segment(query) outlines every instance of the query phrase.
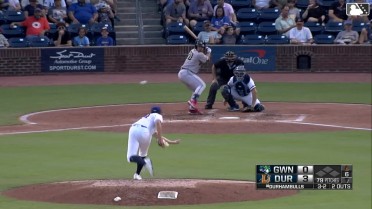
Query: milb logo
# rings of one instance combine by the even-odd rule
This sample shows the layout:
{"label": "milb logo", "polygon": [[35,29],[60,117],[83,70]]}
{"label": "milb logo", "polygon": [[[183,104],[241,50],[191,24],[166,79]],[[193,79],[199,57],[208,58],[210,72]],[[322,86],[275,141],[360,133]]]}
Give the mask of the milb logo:
{"label": "milb logo", "polygon": [[369,3],[347,3],[346,8],[346,14],[349,16],[368,16],[370,12],[370,7]]}

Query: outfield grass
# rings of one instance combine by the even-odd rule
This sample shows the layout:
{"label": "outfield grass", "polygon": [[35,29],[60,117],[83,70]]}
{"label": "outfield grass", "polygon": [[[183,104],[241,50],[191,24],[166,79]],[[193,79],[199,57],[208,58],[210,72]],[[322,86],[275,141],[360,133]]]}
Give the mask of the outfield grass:
{"label": "outfield grass", "polygon": [[[209,208],[266,209],[270,208],[283,209],[351,209],[371,209],[371,131],[323,131],[310,133],[202,135],[198,134],[165,134],[171,138],[183,138],[183,144],[164,150],[154,145],[149,152],[155,164],[157,178],[198,178],[254,180],[255,164],[353,164],[354,189],[350,191],[302,191],[294,196],[268,200],[232,203],[185,206],[154,207],[150,208],[176,208],[194,209]],[[126,162],[126,153],[127,133],[76,131],[0,136],[0,191],[29,184],[71,180],[102,179],[117,179],[130,178],[133,174],[134,165]],[[191,95],[182,84],[150,84],[141,86],[132,84],[114,85],[88,85],[0,88],[0,125],[18,123],[17,119],[20,115],[31,112],[57,108],[111,104],[150,102],[168,102],[183,101]],[[279,83],[259,83],[259,93],[263,101],[335,102],[371,104],[371,84]],[[14,200],[0,195],[0,209],[92,209],[117,208],[117,206],[55,204]],[[150,207],[125,207],[129,208],[148,208]],[[145,172],[143,178],[150,178]],[[166,162],[162,159],[173,159]]]}

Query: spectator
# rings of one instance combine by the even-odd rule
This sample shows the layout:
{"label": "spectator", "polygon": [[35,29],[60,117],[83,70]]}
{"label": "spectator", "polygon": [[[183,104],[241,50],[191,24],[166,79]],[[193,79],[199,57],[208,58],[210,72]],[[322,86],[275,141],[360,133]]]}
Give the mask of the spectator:
{"label": "spectator", "polygon": [[[30,4],[30,1],[28,0],[22,0],[20,1],[21,5],[22,10],[23,9],[28,5]],[[39,4],[43,5],[43,0],[37,0],[37,4]]]}
{"label": "spectator", "polygon": [[271,0],[269,4],[270,4],[270,7],[274,7],[279,9],[283,8],[283,6],[287,5],[289,2],[289,0],[288,1],[286,0]]}
{"label": "spectator", "polygon": [[354,44],[358,43],[359,39],[359,35],[357,31],[352,30],[352,21],[350,20],[348,20],[344,22],[344,30],[339,32],[334,41],[334,43],[341,44]]}
{"label": "spectator", "polygon": [[114,44],[114,43],[113,39],[109,36],[108,36],[109,34],[108,29],[107,27],[103,27],[101,31],[101,35],[103,35],[97,39],[96,45],[99,46],[113,46]]}
{"label": "spectator", "polygon": [[231,4],[227,3],[223,0],[217,0],[217,6],[216,4],[214,8],[214,12],[213,16],[216,16],[216,13],[217,7],[222,7],[224,8],[224,12],[225,16],[228,16],[231,22],[234,26],[238,23],[236,15],[233,8]]}
{"label": "spectator", "polygon": [[328,11],[329,21],[338,22],[342,22],[348,18],[346,14],[346,5],[345,0],[338,0],[338,1],[333,3],[330,7]]}
{"label": "spectator", "polygon": [[288,4],[287,4],[289,7],[289,17],[295,20],[296,18],[300,18],[300,9],[299,9],[295,6],[296,4],[296,0],[288,0]]}
{"label": "spectator", "polygon": [[87,31],[85,27],[80,27],[82,28],[79,28],[78,36],[74,37],[73,41],[73,45],[76,46],[82,47],[86,47],[90,45],[90,43],[89,39],[86,35]]}
{"label": "spectator", "polygon": [[176,22],[183,23],[188,26],[189,25],[189,21],[186,17],[186,8],[182,0],[174,0],[174,2],[173,3],[166,6],[164,13],[165,19],[165,23],[166,25],[172,22]]}
{"label": "spectator", "polygon": [[21,6],[19,0],[9,0],[9,4],[7,10],[12,11],[21,11]]}
{"label": "spectator", "polygon": [[271,2],[271,0],[252,0],[252,4],[255,9],[259,10],[266,9],[272,7]]}
{"label": "spectator", "polygon": [[289,17],[289,6],[287,5],[282,8],[280,16],[275,20],[275,27],[279,34],[285,35],[285,36],[289,37],[289,31],[296,26],[295,20]]}
{"label": "spectator", "polygon": [[213,14],[213,9],[211,4],[209,0],[195,0],[195,1],[191,3],[190,7],[188,10],[188,16],[190,20],[190,27],[192,28],[199,22],[206,20],[210,20]]}
{"label": "spectator", "polygon": [[222,43],[225,44],[229,44],[231,45],[236,44],[238,38],[240,33],[240,30],[233,30],[235,29],[231,26],[227,26],[226,32],[222,37]]}
{"label": "spectator", "polygon": [[[51,8],[56,6],[56,0],[44,0],[43,5],[45,10],[46,9],[47,11]],[[67,7],[65,0],[59,0],[59,4],[61,7],[66,9]]]}
{"label": "spectator", "polygon": [[28,5],[24,7],[24,14],[26,19],[29,16],[33,16],[36,8],[40,8],[38,9],[42,10],[42,16],[45,16],[46,12],[43,9],[43,5],[38,3],[38,1],[36,0],[30,0]]}
{"label": "spectator", "polygon": [[7,47],[9,47],[9,44],[7,38],[2,34],[2,30],[0,27],[0,48]]}
{"label": "spectator", "polygon": [[309,4],[307,8],[302,15],[302,19],[303,18],[305,22],[317,22],[323,25],[325,24],[326,18],[326,12],[317,2],[317,0],[309,0]]}
{"label": "spectator", "polygon": [[44,36],[45,32],[49,30],[50,28],[49,24],[46,18],[42,16],[42,10],[38,8],[36,8],[34,12],[34,15],[32,16],[27,17],[23,22],[14,22],[10,24],[10,27],[14,27],[16,25],[26,27],[26,37],[27,39],[31,39],[34,37],[38,37],[36,36],[42,37],[47,39],[48,38]]}
{"label": "spectator", "polygon": [[72,23],[77,24],[81,23],[82,24],[91,24],[97,21],[98,15],[96,8],[91,4],[90,3],[86,3],[86,0],[78,0],[78,3],[74,3],[69,7],[68,14],[69,17],[72,21]]}
{"label": "spectator", "polygon": [[72,46],[71,34],[66,30],[66,24],[63,22],[59,22],[61,23],[57,23],[57,29],[58,31],[53,38],[54,44],[54,45],[58,47],[61,46]]}
{"label": "spectator", "polygon": [[211,23],[212,25],[212,30],[217,31],[222,35],[225,31],[227,27],[228,26],[230,25],[230,21],[229,17],[224,15],[224,11],[223,7],[219,6],[218,6],[216,10],[216,15],[212,17]]}
{"label": "spectator", "polygon": [[[352,21],[353,25],[359,25],[364,24],[364,26],[361,30],[360,32],[359,39],[358,43],[362,44],[370,42],[369,41],[369,37],[371,33],[371,23],[367,16],[364,16],[359,15],[355,16],[349,16],[348,19]],[[366,1],[364,0],[355,0],[356,3],[366,3]]]}
{"label": "spectator", "polygon": [[49,7],[48,16],[49,22],[53,23],[66,22],[68,18],[67,16],[67,12],[66,7],[63,7],[62,2],[64,2],[64,0],[54,0],[54,4],[53,5]]}
{"label": "spectator", "polygon": [[100,3],[97,9],[98,11],[98,22],[100,23],[109,24],[107,25],[112,25],[111,19],[112,21],[114,18],[114,14],[109,5],[105,3]]}
{"label": "spectator", "polygon": [[212,31],[212,26],[209,20],[205,20],[203,24],[204,30],[204,31],[199,32],[198,36],[198,40],[200,40],[206,43],[212,44],[219,43],[220,43],[221,35],[216,31]]}
{"label": "spectator", "polygon": [[304,23],[303,19],[299,18],[297,18],[296,21],[296,27],[291,29],[289,32],[290,43],[293,44],[302,44],[304,45],[313,43],[313,37],[311,32],[309,28],[303,26],[304,24]]}
{"label": "spectator", "polygon": [[[78,3],[78,0],[66,0],[67,8],[70,8],[68,7],[75,3]],[[87,3],[93,3],[89,0],[84,1]]]}

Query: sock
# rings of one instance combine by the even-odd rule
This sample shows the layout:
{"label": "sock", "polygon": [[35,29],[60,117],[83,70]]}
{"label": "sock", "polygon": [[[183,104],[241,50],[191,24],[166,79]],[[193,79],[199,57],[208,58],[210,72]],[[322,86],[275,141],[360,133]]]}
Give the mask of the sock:
{"label": "sock", "polygon": [[137,163],[137,168],[136,172],[139,176],[140,174],[142,169],[145,164],[144,157],[136,156],[131,156],[130,158],[130,162],[134,162]]}
{"label": "sock", "polygon": [[196,100],[200,97],[199,96],[198,94],[193,94],[192,99]]}

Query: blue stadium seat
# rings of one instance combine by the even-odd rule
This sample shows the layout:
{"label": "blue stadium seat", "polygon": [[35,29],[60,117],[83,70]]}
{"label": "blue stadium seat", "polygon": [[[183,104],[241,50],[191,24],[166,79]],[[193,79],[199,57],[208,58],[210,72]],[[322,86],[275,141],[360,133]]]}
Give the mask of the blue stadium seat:
{"label": "blue stadium seat", "polygon": [[316,22],[308,22],[304,23],[304,26],[309,28],[312,33],[313,36],[319,34],[321,34],[323,32],[324,28],[320,23]]}
{"label": "blue stadium seat", "polygon": [[259,24],[257,28],[257,32],[255,33],[262,35],[266,35],[277,34],[277,31],[275,27],[275,22],[263,22],[259,23]]}
{"label": "blue stadium seat", "polygon": [[269,8],[267,9],[263,9],[260,11],[260,15],[258,17],[257,21],[260,22],[275,22],[275,21],[279,16],[281,12],[280,9],[276,8]]}
{"label": "blue stadium seat", "polygon": [[366,24],[367,23],[359,22],[353,22],[352,30],[359,32],[362,32],[360,31],[364,28],[368,28],[366,27],[371,26]]}
{"label": "blue stadium seat", "polygon": [[32,38],[29,42],[29,47],[49,47],[50,45],[50,40],[46,37],[36,37]]}
{"label": "blue stadium seat", "polygon": [[328,10],[331,5],[338,0],[318,0],[319,4],[320,5],[327,10]]}
{"label": "blue stadium seat", "polygon": [[182,35],[169,35],[166,39],[166,43],[169,44],[177,45],[188,44],[189,42],[188,38],[186,37],[188,36]]}
{"label": "blue stadium seat", "polygon": [[4,13],[0,12],[0,25],[5,24],[7,21],[5,17]]}
{"label": "blue stadium seat", "polygon": [[254,8],[242,8],[238,10],[236,14],[238,21],[251,21],[256,22],[259,15],[259,11]]}
{"label": "blue stadium seat", "polygon": [[265,40],[264,36],[256,34],[252,34],[250,35],[246,35],[243,37],[241,39],[239,43],[241,44],[248,45],[260,45],[265,44]]}
{"label": "blue stadium seat", "polygon": [[251,0],[231,0],[231,4],[233,7],[235,11],[236,11],[242,8],[246,8],[251,7]]}
{"label": "blue stadium seat", "polygon": [[57,27],[55,23],[49,23],[50,28],[49,31],[48,30],[45,34],[49,39],[53,39],[54,36],[58,31]]}
{"label": "blue stadium seat", "polygon": [[335,37],[331,34],[319,34],[314,36],[314,42],[317,44],[333,44],[334,42]]}
{"label": "blue stadium seat", "polygon": [[251,34],[255,34],[257,29],[257,26],[255,22],[238,22],[240,23],[236,26],[239,28],[240,28],[240,34],[244,35]]}
{"label": "blue stadium seat", "polygon": [[82,24],[71,24],[67,27],[67,31],[69,31],[71,35],[71,37],[74,37],[78,35],[79,28],[81,27],[85,27],[87,30],[87,36],[90,31],[90,29],[88,25]]}
{"label": "blue stadium seat", "polygon": [[25,32],[24,27],[18,26],[14,26],[16,27],[11,28],[9,24],[5,24],[1,25],[2,34],[7,38],[20,37],[25,37],[24,30]]}
{"label": "blue stadium seat", "polygon": [[16,22],[21,22],[25,20],[25,16],[23,11],[6,11],[5,14],[5,18],[7,22],[7,23],[11,24],[9,23]]}
{"label": "blue stadium seat", "polygon": [[184,23],[172,22],[168,24],[167,24],[165,28],[165,38],[171,35],[183,35],[187,36],[188,35],[183,28],[185,24]]}
{"label": "blue stadium seat", "polygon": [[201,21],[197,22],[197,23],[194,27],[193,29],[192,27],[192,31],[193,31],[195,35],[196,35],[200,34],[198,33],[204,30],[204,25],[203,21]]}
{"label": "blue stadium seat", "polygon": [[17,38],[16,37],[8,39],[9,45],[9,47],[14,48],[24,48],[29,46],[27,40],[24,38]]}
{"label": "blue stadium seat", "polygon": [[341,31],[344,29],[343,23],[339,22],[333,22],[329,21],[328,24],[327,22],[324,28],[324,33],[335,35],[336,35]]}
{"label": "blue stadium seat", "polygon": [[289,38],[287,36],[283,35],[268,35],[266,42],[266,44],[289,44],[290,42]]}

